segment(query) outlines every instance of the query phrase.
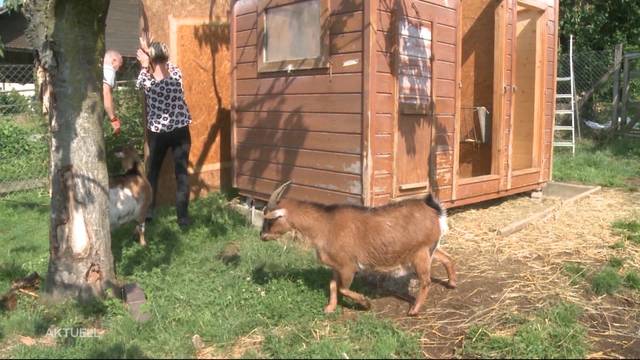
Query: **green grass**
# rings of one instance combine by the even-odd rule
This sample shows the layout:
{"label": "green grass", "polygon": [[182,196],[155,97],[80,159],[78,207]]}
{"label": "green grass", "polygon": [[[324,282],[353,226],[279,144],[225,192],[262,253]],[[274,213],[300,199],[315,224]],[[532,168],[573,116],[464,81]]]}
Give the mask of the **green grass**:
{"label": "green grass", "polygon": [[613,223],[612,226],[615,233],[622,236],[624,240],[627,240],[637,245],[640,245],[640,220],[636,219],[629,220],[620,220]]}
{"label": "green grass", "polygon": [[614,269],[618,269],[622,268],[623,264],[624,264],[624,260],[620,258],[616,257],[611,257],[608,261],[607,265],[612,268]]}
{"label": "green grass", "polygon": [[596,294],[601,295],[607,294],[612,295],[619,289],[622,284],[622,279],[618,273],[618,270],[609,266],[605,266],[604,268],[595,274],[591,279],[591,285],[592,289]]}
{"label": "green grass", "polygon": [[564,264],[564,271],[571,277],[570,284],[572,285],[576,285],[582,280],[586,277],[587,273],[586,268],[582,265],[578,263],[569,262]]}
{"label": "green grass", "polygon": [[553,179],[557,181],[570,182],[576,182],[593,185],[598,185],[610,187],[621,187],[629,189],[637,189],[637,185],[630,184],[629,179],[640,177],[640,140],[624,138],[604,144],[586,140],[578,144],[574,158],[570,152],[557,150],[554,154]]}
{"label": "green grass", "polygon": [[626,246],[626,244],[624,240],[619,240],[609,246],[612,249],[624,249]]}
{"label": "green grass", "polygon": [[0,295],[9,289],[11,280],[28,275],[32,270],[42,274],[46,273],[48,261],[48,252],[49,244],[48,239],[49,203],[48,194],[41,191],[32,191],[13,194],[0,198],[0,254]]}
{"label": "green grass", "polygon": [[[59,338],[55,347],[19,345],[11,349],[10,357],[60,358],[99,357],[115,358],[132,357],[192,357],[196,354],[190,339],[196,334],[220,356],[227,356],[238,340],[251,334],[260,336],[263,340],[254,347],[247,348],[244,357],[318,357],[322,358],[365,357],[416,357],[422,355],[417,337],[399,329],[392,323],[363,311],[353,320],[343,320],[339,313],[328,316],[321,311],[326,303],[330,271],[319,266],[314,255],[295,246],[284,246],[276,242],[260,242],[256,229],[245,227],[245,219],[225,209],[222,195],[215,195],[192,203],[191,209],[194,225],[184,233],[178,229],[173,208],[162,209],[147,229],[148,248],[140,248],[132,235],[133,225],[115,230],[112,247],[119,279],[140,284],[147,297],[147,308],[153,318],[145,324],[135,323],[117,300],[109,300],[88,305],[80,305],[72,302],[51,306],[20,295],[17,311],[0,313],[0,350],[18,335],[41,337],[52,326],[63,328],[98,328],[107,330],[100,338]],[[46,199],[32,193],[12,202],[0,199],[0,237],[4,240],[0,257],[0,290],[5,291],[13,278],[35,271],[45,276],[48,258],[48,207],[30,205],[29,200],[46,203]],[[352,306],[348,301],[341,305]]]}
{"label": "green grass", "polygon": [[629,288],[636,290],[640,290],[640,276],[637,272],[632,270],[632,271],[627,272],[625,276],[624,277],[624,285]]}
{"label": "green grass", "polygon": [[481,326],[473,326],[466,334],[462,357],[497,358],[581,358],[585,357],[588,347],[586,340],[586,329],[577,321],[582,311],[574,304],[561,303],[555,306],[539,312],[530,320],[520,321],[510,335],[493,335],[492,330]]}

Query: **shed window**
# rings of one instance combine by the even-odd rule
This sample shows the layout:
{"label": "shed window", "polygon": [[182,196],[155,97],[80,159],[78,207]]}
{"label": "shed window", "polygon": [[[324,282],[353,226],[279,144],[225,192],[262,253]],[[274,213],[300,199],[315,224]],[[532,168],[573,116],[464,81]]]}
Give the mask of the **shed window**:
{"label": "shed window", "polygon": [[270,1],[263,1],[263,5],[259,28],[261,32],[258,43],[259,53],[259,71],[263,72],[270,71],[280,71],[326,67],[328,58],[328,27],[324,25],[328,17],[328,0],[306,0],[304,1],[293,1],[287,4],[275,7],[269,7]]}
{"label": "shed window", "polygon": [[400,112],[404,114],[427,114],[431,112],[432,108],[432,101],[431,97],[432,89],[432,35],[430,23],[423,23],[404,18],[399,22],[398,73],[398,91]]}

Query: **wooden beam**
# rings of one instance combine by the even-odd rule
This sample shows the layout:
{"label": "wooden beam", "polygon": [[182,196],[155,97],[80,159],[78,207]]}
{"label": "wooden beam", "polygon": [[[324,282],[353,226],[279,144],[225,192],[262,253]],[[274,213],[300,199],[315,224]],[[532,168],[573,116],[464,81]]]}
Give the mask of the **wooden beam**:
{"label": "wooden beam", "polygon": [[629,58],[625,57],[624,59],[623,76],[622,100],[621,109],[621,116],[622,120],[621,127],[623,130],[626,126],[627,110],[627,105],[629,98],[630,83],[629,78],[629,70],[630,63]]}
{"label": "wooden beam", "polygon": [[620,89],[620,69],[622,58],[622,44],[618,44],[615,46],[614,57],[614,69],[612,105],[612,128],[616,130],[618,129],[618,121],[617,123],[618,115],[618,109]]}
{"label": "wooden beam", "polygon": [[376,48],[376,30],[378,0],[364,1],[363,56],[363,82],[362,137],[362,205],[367,206],[373,206],[372,186],[373,178],[372,133],[372,118],[375,118],[376,78],[375,74],[377,70],[376,61],[377,57]]}

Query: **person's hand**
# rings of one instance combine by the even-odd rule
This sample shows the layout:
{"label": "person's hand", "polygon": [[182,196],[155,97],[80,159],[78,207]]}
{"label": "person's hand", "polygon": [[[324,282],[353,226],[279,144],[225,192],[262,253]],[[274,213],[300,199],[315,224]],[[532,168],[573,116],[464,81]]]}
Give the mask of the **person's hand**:
{"label": "person's hand", "polygon": [[148,46],[151,41],[150,37],[148,32],[144,32],[142,36],[139,37],[140,49],[146,53],[148,54],[149,50]]}
{"label": "person's hand", "polygon": [[149,64],[149,57],[147,53],[141,49],[138,49],[137,52],[136,56],[141,65],[142,68],[148,68]]}
{"label": "person's hand", "polygon": [[111,120],[111,125],[113,129],[113,133],[116,137],[117,136],[120,134],[121,130],[121,126],[120,119],[116,116],[114,116]]}

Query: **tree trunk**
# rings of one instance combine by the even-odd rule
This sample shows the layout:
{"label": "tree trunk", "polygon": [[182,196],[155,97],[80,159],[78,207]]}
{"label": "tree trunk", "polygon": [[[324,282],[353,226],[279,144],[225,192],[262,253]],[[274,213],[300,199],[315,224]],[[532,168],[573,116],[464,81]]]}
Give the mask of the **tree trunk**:
{"label": "tree trunk", "polygon": [[82,300],[104,295],[105,290],[113,284],[115,277],[111,250],[110,227],[108,217],[108,180],[103,132],[102,128],[103,108],[101,96],[102,82],[101,62],[104,52],[104,39],[105,23],[109,0],[30,0],[25,3],[25,13],[30,21],[28,35],[38,52],[38,58],[45,70],[52,90],[49,99],[49,122],[51,135],[50,156],[51,191],[50,256],[45,291],[55,299],[74,298]]}

